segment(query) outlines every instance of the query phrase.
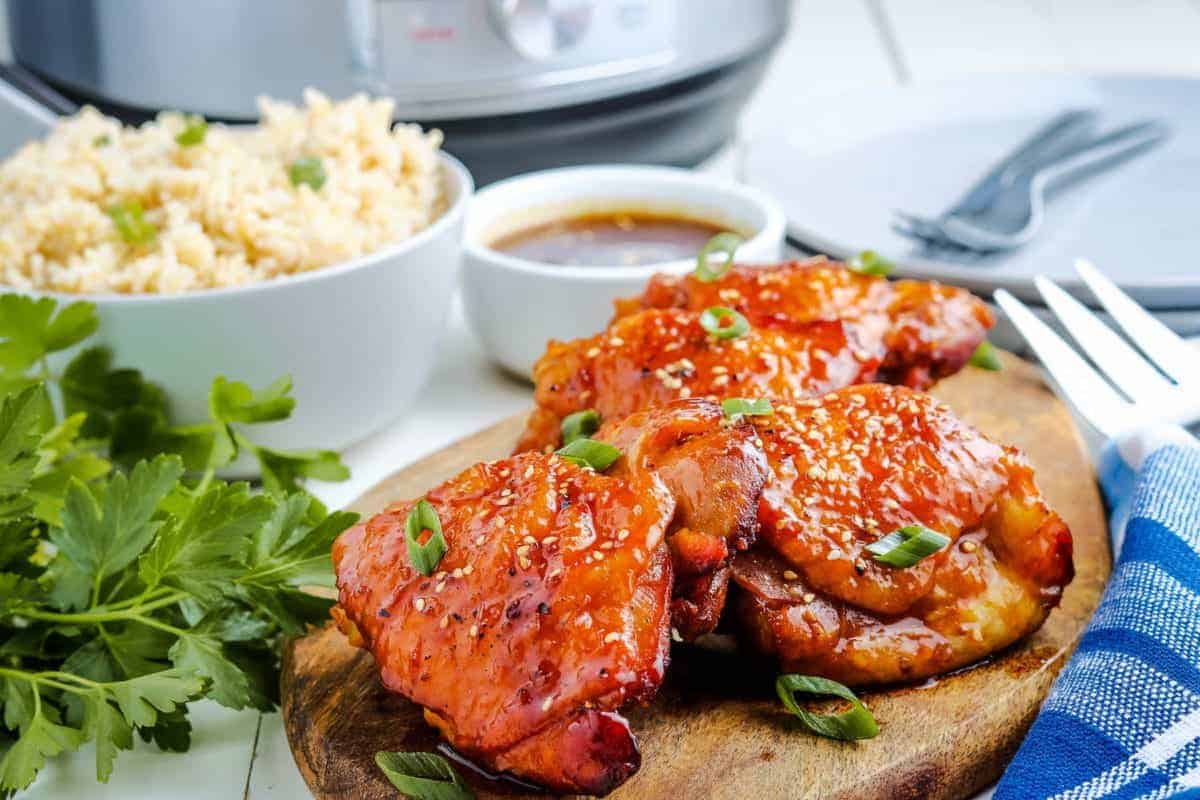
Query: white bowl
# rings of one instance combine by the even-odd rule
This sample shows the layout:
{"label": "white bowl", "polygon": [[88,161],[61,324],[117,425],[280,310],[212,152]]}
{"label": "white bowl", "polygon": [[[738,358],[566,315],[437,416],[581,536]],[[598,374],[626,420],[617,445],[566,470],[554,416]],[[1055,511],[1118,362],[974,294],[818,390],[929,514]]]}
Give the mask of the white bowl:
{"label": "white bowl", "polygon": [[737,251],[738,262],[775,261],[781,257],[786,221],[778,205],[757,189],[687,170],[657,167],[613,165],[554,169],[515,177],[491,185],[477,193],[472,202],[464,239],[463,296],[467,317],[487,354],[505,368],[526,378],[551,338],[563,340],[592,335],[604,329],[613,315],[613,299],[640,293],[650,276],[658,272],[684,274],[695,267],[694,259],[635,266],[569,266],[544,264],[507,255],[488,247],[499,235],[558,214],[569,215],[589,207],[632,208],[704,219],[739,230],[756,232]]}
{"label": "white bowl", "polygon": [[461,259],[461,233],[474,182],[465,167],[450,155],[441,154],[442,173],[449,206],[430,227],[402,242],[357,259],[308,272],[248,286],[165,295],[78,295],[39,293],[65,303],[83,299],[97,306],[101,328],[94,342],[111,347],[116,365],[135,368],[167,391],[174,421],[187,425],[208,420],[207,394],[216,374],[261,388],[285,373],[293,377],[296,408],[290,420],[256,426],[253,440],[270,447],[341,449],[373,433],[398,416],[417,395],[433,364]]}

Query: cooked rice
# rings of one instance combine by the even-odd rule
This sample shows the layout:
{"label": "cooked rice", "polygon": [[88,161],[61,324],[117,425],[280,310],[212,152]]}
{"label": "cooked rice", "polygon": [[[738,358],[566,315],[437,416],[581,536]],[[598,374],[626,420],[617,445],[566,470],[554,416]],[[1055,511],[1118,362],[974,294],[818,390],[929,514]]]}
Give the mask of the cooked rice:
{"label": "cooked rice", "polygon": [[[391,125],[394,103],[358,95],[338,104],[309,89],[303,106],[260,99],[261,124],[242,128],[210,124],[202,144],[184,148],[174,140],[187,124],[182,114],[165,112],[154,121],[133,129],[88,107],[57,125],[45,140],[30,142],[0,166],[0,282],[15,287],[78,293],[172,293],[204,288],[238,286],[307,271],[354,258],[406,239],[434,222],[443,206],[438,156],[441,132],[423,132],[417,125]],[[115,204],[138,202],[158,234],[144,246],[125,242],[108,212]],[[287,166],[303,156],[318,156],[327,178],[319,190],[291,184]]]}

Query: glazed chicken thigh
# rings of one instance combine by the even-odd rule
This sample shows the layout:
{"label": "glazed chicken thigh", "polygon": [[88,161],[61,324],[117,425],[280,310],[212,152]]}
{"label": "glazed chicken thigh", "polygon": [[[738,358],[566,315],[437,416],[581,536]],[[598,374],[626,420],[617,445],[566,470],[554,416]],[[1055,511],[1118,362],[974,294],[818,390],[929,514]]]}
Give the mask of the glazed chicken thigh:
{"label": "glazed chicken thigh", "polygon": [[651,309],[618,319],[601,335],[567,342],[552,341],[534,369],[536,407],[517,446],[517,451],[554,448],[559,444],[561,419],[583,409],[595,409],[606,422],[681,398],[704,397],[713,400],[742,396],[808,397],[874,378],[883,352],[862,347],[855,330],[837,321],[820,321],[779,326],[772,329],[752,327],[737,338],[717,339],[702,327],[699,312],[675,309]]}
{"label": "glazed chicken thigh", "polygon": [[617,709],[626,704],[649,701],[661,683],[667,662],[671,560],[665,537],[676,503],[653,472],[610,478],[553,455],[529,454],[474,466],[426,495],[439,517],[448,549],[431,577],[414,570],[406,552],[405,523],[413,502],[399,503],[341,535],[333,548],[342,628],[373,653],[384,685],[424,707],[426,718],[456,749],[490,768],[528,778],[556,791],[605,794],[641,765],[635,738]]}
{"label": "glazed chicken thigh", "polygon": [[[996,445],[966,425],[932,397],[897,387],[869,385],[846,388],[820,399],[776,405],[773,416],[754,418],[772,470],[759,502],[760,545],[733,560],[734,578],[741,591],[735,614],[752,645],[779,658],[784,670],[819,675],[851,685],[915,680],[966,665],[1038,629],[1072,577],[1072,539],[1064,522],[1048,508],[1033,482],[1032,471],[1016,451]],[[888,566],[866,548],[892,531],[916,524],[948,537],[949,545],[908,567]]]}
{"label": "glazed chicken thigh", "polygon": [[675,582],[671,604],[671,621],[674,637],[688,642],[715,629],[725,604],[730,558],[753,544],[758,525],[756,515],[759,495],[767,477],[767,462],[756,430],[748,421],[728,421],[719,405],[703,399],[683,399],[603,425],[594,438],[613,444],[624,454],[609,473],[617,475],[653,471],[661,478],[677,504],[667,540],[672,554]]}
{"label": "glazed chicken thigh", "polygon": [[879,380],[922,389],[962,368],[995,320],[985,304],[965,290],[932,282],[905,280],[890,282],[883,278],[861,274],[822,257],[763,267],[732,267],[717,281],[704,283],[692,275],[676,276],[661,274],[654,276],[641,296],[616,301],[617,318],[652,308],[676,308],[698,311],[714,306],[731,307],[746,316],[754,325],[765,326],[822,320],[843,320],[856,328],[864,348],[883,353]]}
{"label": "glazed chicken thigh", "polygon": [[[618,708],[651,699],[663,679],[671,624],[691,634],[714,624],[724,602],[729,556],[752,542],[757,501],[766,476],[766,461],[752,424],[727,424],[719,407],[696,399],[637,414],[597,432],[624,454],[604,475],[554,454],[530,453],[472,467],[426,495],[438,516],[448,547],[433,576],[423,576],[410,565],[404,527],[414,503],[399,503],[342,535],[334,547],[341,626],[374,654],[384,685],[424,706],[427,720],[457,749],[491,768],[528,778],[558,791],[603,794],[635,772],[640,762],[635,740]],[[675,564],[683,573],[680,582],[672,581]]]}

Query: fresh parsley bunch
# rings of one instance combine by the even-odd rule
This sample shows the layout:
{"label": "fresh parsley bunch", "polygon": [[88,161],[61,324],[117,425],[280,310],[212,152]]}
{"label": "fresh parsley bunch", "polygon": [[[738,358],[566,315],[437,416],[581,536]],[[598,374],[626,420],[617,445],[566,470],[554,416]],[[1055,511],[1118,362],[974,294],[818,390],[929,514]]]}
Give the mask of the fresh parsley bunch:
{"label": "fresh parsley bunch", "polygon": [[[165,394],[134,370],[113,368],[111,353],[98,346],[82,350],[56,375],[46,357],[84,342],[99,326],[94,306],[79,301],[59,309],[53,300],[0,295],[0,635],[0,798],[29,785],[48,758],[95,741],[97,779],[108,780],[118,750],[132,748],[134,732],[163,749],[181,751],[189,747],[188,701],[206,697],[233,708],[275,708],[280,641],[326,618],[330,601],[303,588],[333,585],[329,553],[333,539],[356,519],[354,514],[328,511],[299,485],[302,479],[342,480],[349,474],[334,452],[323,451],[284,452],[255,445],[245,427],[287,418],[295,406],[286,377],[257,392],[241,382],[215,378],[209,396],[210,422],[197,426],[171,426]],[[264,490],[216,479],[216,472],[244,453],[258,460]]]}

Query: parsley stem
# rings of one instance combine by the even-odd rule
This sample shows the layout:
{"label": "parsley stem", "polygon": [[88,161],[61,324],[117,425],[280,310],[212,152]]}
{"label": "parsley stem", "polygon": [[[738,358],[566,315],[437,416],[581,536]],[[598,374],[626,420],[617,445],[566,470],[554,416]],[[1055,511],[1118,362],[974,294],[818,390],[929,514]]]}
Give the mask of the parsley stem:
{"label": "parsley stem", "polygon": [[[44,676],[48,674],[68,674],[66,673],[34,673],[17,669],[0,668],[0,677],[6,677],[12,679],[25,681],[35,686],[42,685],[77,694],[88,694],[92,689],[66,684]],[[40,709],[40,694],[35,688],[34,692],[36,699],[35,708]]]}
{"label": "parsley stem", "polygon": [[127,618],[133,622],[138,623],[170,633],[178,637],[183,637],[189,635],[188,631],[160,622],[150,617],[146,617],[139,615],[134,615]]}
{"label": "parsley stem", "polygon": [[[141,618],[141,612],[151,611],[167,606],[175,604],[188,597],[186,592],[174,592],[155,601],[132,605],[126,608],[114,608],[101,611],[97,610],[88,612],[68,613],[52,612],[29,608],[12,610],[11,615],[24,617],[35,620],[68,624],[82,624],[87,625],[126,620],[136,620]],[[98,609],[106,608],[99,605]]]}

